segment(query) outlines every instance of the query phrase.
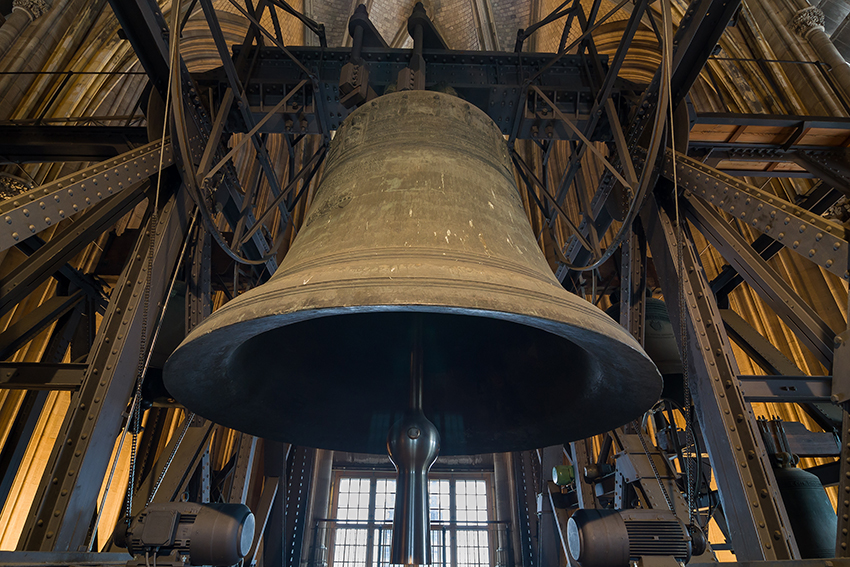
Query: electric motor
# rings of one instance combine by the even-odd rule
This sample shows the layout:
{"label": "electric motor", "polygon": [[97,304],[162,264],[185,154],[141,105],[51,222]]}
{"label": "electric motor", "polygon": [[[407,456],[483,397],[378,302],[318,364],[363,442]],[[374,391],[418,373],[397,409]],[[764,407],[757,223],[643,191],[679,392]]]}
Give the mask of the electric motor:
{"label": "electric motor", "polygon": [[115,544],[126,548],[134,557],[148,554],[165,555],[175,553],[187,557],[190,565],[228,566],[236,563],[248,553],[253,542],[255,526],[254,517],[249,508],[242,504],[210,504],[173,502],[161,504],[151,504],[136,516],[128,526],[115,531]]}
{"label": "electric motor", "polygon": [[685,563],[694,555],[700,555],[705,549],[704,540],[691,536],[687,526],[673,513],[668,511],[631,509],[622,511],[594,509],[583,509],[575,512],[569,520],[567,530],[569,550],[572,559],[582,567],[627,567],[630,561],[645,556],[668,556]]}

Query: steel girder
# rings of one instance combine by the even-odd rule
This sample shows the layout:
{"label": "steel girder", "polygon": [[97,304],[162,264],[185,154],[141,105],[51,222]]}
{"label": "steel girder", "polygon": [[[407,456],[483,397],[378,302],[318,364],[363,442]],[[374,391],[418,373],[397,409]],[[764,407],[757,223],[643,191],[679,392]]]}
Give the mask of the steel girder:
{"label": "steel girder", "polygon": [[0,388],[35,390],[55,390],[76,391],[80,389],[88,365],[77,363],[52,363],[0,362]]}
{"label": "steel girder", "polygon": [[732,230],[717,211],[700,202],[687,199],[689,194],[686,190],[685,197],[687,202],[684,208],[688,219],[692,222],[715,248],[731,263],[747,282],[796,334],[799,340],[809,348],[826,368],[831,367],[833,358],[833,341],[836,334],[819,316],[813,309],[800,299],[789,283],[785,282],[749,245],[738,233]]}
{"label": "steel girder", "polygon": [[134,184],[130,189],[113,198],[98,204],[96,208],[76,222],[68,227],[35,251],[12,273],[0,281],[0,315],[8,312],[42,282],[50,277],[64,266],[66,262],[145,199],[150,193],[151,187],[147,182]]}
{"label": "steel girder", "polygon": [[169,143],[163,148],[160,140],[132,150],[112,159],[94,165],[0,203],[0,227],[0,250],[4,250],[89,207],[133,187],[160,171],[160,157],[162,153],[162,166],[167,167],[173,163]]}
{"label": "steel girder", "polygon": [[[750,408],[740,391],[737,378],[738,372],[719,312],[708,282],[689,241],[683,242],[684,281],[680,282],[678,263],[679,245],[676,228],[666,212],[652,200],[641,216],[674,328],[679,328],[682,313],[686,319],[688,345],[682,343],[684,337],[676,336],[686,356],[697,417],[706,442],[712,467],[719,487],[724,512],[737,558],[747,560],[799,559],[799,552]],[[679,306],[679,285],[684,285],[685,305]]]}
{"label": "steel girder", "polygon": [[[841,449],[839,455],[839,480],[837,514],[838,519],[836,545],[836,557],[850,558],[850,416],[846,403],[843,407],[843,418],[840,432],[841,440]],[[846,367],[841,370],[847,372]]]}
{"label": "steel girder", "polygon": [[[818,215],[703,164],[680,153],[676,157],[676,175],[680,186],[705,201],[716,206],[745,223],[769,236],[789,249],[816,263],[846,281],[850,278],[848,267],[848,243],[845,239],[843,227]],[[668,152],[663,165],[662,174],[669,179],[673,179],[672,153]]]}
{"label": "steel girder", "polygon": [[[797,206],[814,214],[820,216],[841,199],[841,193],[833,188],[818,182],[807,195],[797,202]],[[744,279],[730,266],[726,264],[718,276],[713,279],[711,283],[712,290],[718,297],[718,302],[723,303],[725,299]],[[752,246],[765,260],[769,260],[783,248],[783,244],[775,240],[766,234],[762,234],[752,242]]]}
{"label": "steel girder", "polygon": [[139,357],[138,346],[148,341],[153,328],[143,323],[156,317],[143,302],[148,268],[148,257],[151,253],[150,298],[163,297],[167,279],[174,266],[189,224],[191,201],[185,191],[178,191],[164,206],[153,235],[143,231],[117,285],[99,330],[95,344],[88,358],[88,367],[79,393],[75,396],[59,434],[22,535],[20,548],[30,550],[76,550],[85,545],[92,512],[96,509],[99,484],[90,479],[103,478],[120,424],[136,378]]}
{"label": "steel girder", "polygon": [[98,161],[106,160],[148,142],[147,131],[145,127],[80,126],[19,125],[0,125],[0,165],[11,163],[24,163]]}

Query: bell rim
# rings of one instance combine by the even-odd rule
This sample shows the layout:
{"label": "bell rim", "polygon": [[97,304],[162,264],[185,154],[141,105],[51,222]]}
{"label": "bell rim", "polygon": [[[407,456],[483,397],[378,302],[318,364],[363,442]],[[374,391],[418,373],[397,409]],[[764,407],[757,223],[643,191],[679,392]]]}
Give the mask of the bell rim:
{"label": "bell rim", "polygon": [[[186,394],[198,391],[181,380],[192,374],[207,388],[215,389],[215,379],[228,380],[224,371],[213,379],[214,370],[227,367],[229,360],[241,345],[262,334],[283,327],[314,319],[363,313],[432,313],[496,319],[536,328],[573,343],[586,352],[604,375],[612,375],[617,367],[630,369],[628,375],[621,378],[629,395],[629,408],[649,407],[659,398],[663,385],[663,378],[656,367],[630,335],[622,331],[632,341],[621,341],[612,335],[560,321],[527,314],[457,306],[421,304],[391,304],[373,305],[359,305],[326,307],[265,316],[240,321],[191,337],[194,347],[188,353],[183,342],[165,364],[164,379],[168,390],[179,400]],[[598,410],[598,416],[587,430],[581,430],[573,437],[552,433],[550,439],[535,437],[535,443],[505,446],[479,442],[473,446],[483,445],[486,449],[473,452],[457,450],[449,444],[444,444],[441,455],[462,455],[527,450],[580,439],[618,427],[639,417],[645,409],[621,410],[622,400],[597,399],[592,402]],[[200,415],[242,431],[284,442],[299,443],[298,439],[276,437],[261,427],[254,428],[241,426],[241,415],[229,420],[219,420],[228,412],[206,411],[208,403],[195,400],[184,406]],[[344,442],[339,445],[328,443],[316,447],[321,449],[380,454],[377,450],[366,450]],[[619,350],[617,364],[611,362],[607,355],[615,344],[629,347],[628,351]],[[593,348],[590,344],[590,334],[604,342]],[[607,329],[622,329],[617,323],[604,321]],[[201,351],[217,353],[215,357],[207,356]],[[179,384],[189,387],[182,391]],[[648,387],[654,382],[655,388]]]}

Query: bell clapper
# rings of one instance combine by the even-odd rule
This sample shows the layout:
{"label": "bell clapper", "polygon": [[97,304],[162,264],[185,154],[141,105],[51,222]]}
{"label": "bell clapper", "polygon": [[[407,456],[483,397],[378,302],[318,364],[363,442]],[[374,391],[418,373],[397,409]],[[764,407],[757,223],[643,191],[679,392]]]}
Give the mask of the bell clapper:
{"label": "bell clapper", "polygon": [[389,456],[397,470],[397,482],[391,553],[391,562],[395,564],[416,565],[426,565],[431,563],[430,552],[430,521],[428,487],[428,472],[438,457],[440,442],[439,433],[433,423],[426,418],[423,411],[423,377],[424,369],[422,316],[416,315],[414,319],[414,337],[411,355],[411,369],[410,404],[403,417],[390,428],[387,444]]}

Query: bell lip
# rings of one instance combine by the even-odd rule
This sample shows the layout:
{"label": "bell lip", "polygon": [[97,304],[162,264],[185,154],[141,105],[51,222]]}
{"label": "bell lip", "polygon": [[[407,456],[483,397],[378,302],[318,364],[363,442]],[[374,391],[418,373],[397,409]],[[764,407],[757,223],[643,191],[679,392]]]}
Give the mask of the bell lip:
{"label": "bell lip", "polygon": [[[618,378],[624,382],[624,390],[629,391],[630,406],[644,408],[633,412],[616,411],[619,400],[607,400],[612,407],[601,408],[591,427],[576,430],[575,435],[566,437],[559,433],[554,433],[533,444],[486,446],[484,450],[459,452],[444,444],[440,454],[448,456],[529,450],[578,440],[619,427],[639,417],[659,399],[663,386],[662,376],[634,338],[614,322],[606,330],[622,331],[622,337],[616,337],[565,322],[527,314],[467,307],[426,304],[361,305],[324,307],[247,319],[209,330],[204,329],[215,320],[208,319],[192,332],[167,360],[164,370],[165,385],[171,394],[190,410],[222,425],[278,441],[299,443],[297,439],[270,436],[268,432],[241,426],[238,419],[219,419],[230,412],[212,409],[192,398],[192,394],[204,388],[216,388],[215,380],[228,380],[221,368],[227,368],[229,359],[242,344],[259,335],[274,329],[318,318],[350,314],[384,312],[436,313],[498,319],[537,328],[574,343],[587,352],[599,366],[601,374],[615,375],[618,369],[629,369]],[[372,454],[383,454],[376,451],[363,451],[349,446],[327,443],[315,448]],[[622,349],[616,363],[607,356],[606,342],[630,347],[628,351]],[[599,314],[608,319],[600,309]],[[656,388],[650,388],[654,380]]]}

